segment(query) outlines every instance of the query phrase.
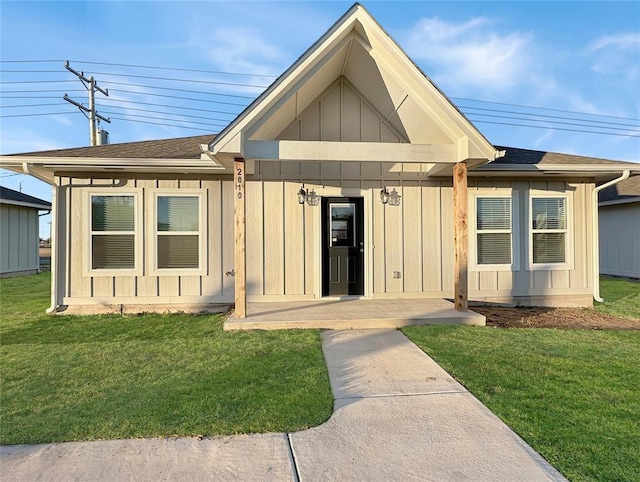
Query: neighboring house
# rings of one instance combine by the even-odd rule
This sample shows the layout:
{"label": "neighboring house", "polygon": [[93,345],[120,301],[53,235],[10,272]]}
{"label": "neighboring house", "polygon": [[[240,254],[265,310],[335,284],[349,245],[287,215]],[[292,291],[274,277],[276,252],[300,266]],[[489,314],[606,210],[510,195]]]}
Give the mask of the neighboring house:
{"label": "neighboring house", "polygon": [[537,305],[590,305],[599,285],[593,253],[597,249],[595,185],[630,171],[640,172],[637,164],[493,146],[379,26],[363,7],[355,5],[219,135],[150,141],[4,156],[0,157],[2,167],[25,170],[54,185],[52,308],[87,306],[94,310],[114,304],[140,304],[165,308],[235,303],[237,316],[245,317],[246,301],[298,301],[352,297],[375,299],[420,298],[454,298],[458,309],[465,310],[467,299]]}
{"label": "neighboring house", "polygon": [[0,277],[26,275],[36,273],[39,269],[39,211],[52,209],[51,203],[5,187],[0,187]]}
{"label": "neighboring house", "polygon": [[634,176],[600,192],[599,199],[599,227],[600,249],[600,272],[604,274],[636,278],[640,278],[640,176]]}

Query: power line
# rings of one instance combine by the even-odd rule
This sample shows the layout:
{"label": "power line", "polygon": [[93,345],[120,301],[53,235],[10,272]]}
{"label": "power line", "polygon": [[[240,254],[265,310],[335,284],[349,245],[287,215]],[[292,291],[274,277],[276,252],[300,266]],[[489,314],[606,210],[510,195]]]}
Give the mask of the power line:
{"label": "power line", "polygon": [[511,116],[504,116],[493,114],[471,113],[473,115],[502,119],[508,119],[529,121],[538,122],[547,122],[554,125],[556,124],[577,126],[594,128],[601,129],[605,129],[619,131],[626,131],[635,132],[640,135],[640,131],[634,131],[633,129],[629,129],[616,127],[611,127],[567,122],[542,120]]}
{"label": "power line", "polygon": [[274,75],[262,74],[242,73],[223,71],[218,71],[195,69],[178,68],[155,66],[127,64],[82,61],[74,60],[73,62],[82,64],[99,65],[135,68],[174,71],[205,73],[227,75],[244,76],[261,77],[278,78]]}
{"label": "power line", "polygon": [[[162,121],[167,120],[174,122],[182,122],[195,125],[206,125],[219,127],[223,127],[227,125],[225,121],[209,123],[192,121],[187,120],[175,119],[166,119],[166,117],[147,116],[140,114],[132,114],[120,112],[109,112],[115,115],[132,117],[133,118],[138,118],[158,120]],[[186,115],[182,117],[187,117]]]}
{"label": "power line", "polygon": [[162,81],[185,82],[203,84],[224,85],[229,86],[240,87],[261,88],[263,89],[269,86],[264,85],[244,84],[240,83],[226,82],[212,81],[189,79],[171,78],[151,76],[147,76],[130,74],[120,74],[105,72],[93,72],[97,75],[105,75],[110,76],[132,78],[149,79]]}
{"label": "power line", "polygon": [[0,63],[49,63],[60,62],[64,62],[64,59],[58,60],[52,60],[48,59],[46,60],[0,60]]}
{"label": "power line", "polygon": [[191,107],[186,107],[146,102],[136,101],[131,101],[120,99],[104,99],[105,102],[126,102],[138,105],[146,105],[158,107],[174,108],[177,109],[193,111],[209,112],[213,113],[226,114],[236,116],[237,113],[225,111],[221,111],[208,109],[203,109]]}
{"label": "power line", "polygon": [[134,87],[149,88],[162,90],[177,91],[182,92],[202,94],[209,95],[215,95],[225,97],[231,97],[248,99],[253,100],[255,99],[255,96],[250,96],[233,94],[229,94],[212,92],[192,90],[187,89],[173,88],[157,86],[141,84],[137,84],[121,82],[116,81],[104,80],[103,83],[110,84],[127,86]]}
{"label": "power line", "polygon": [[601,114],[590,114],[590,113],[559,109],[530,106],[519,104],[499,102],[480,100],[472,99],[468,98],[454,97],[450,97],[450,99],[454,99],[475,102],[493,104],[511,106],[524,108],[531,109],[536,109],[550,111],[569,113],[577,114],[582,115],[587,115],[597,117],[603,117],[636,121],[640,121],[640,119],[636,118],[624,117]]}
{"label": "power line", "polygon": [[631,134],[620,134],[614,133],[572,129],[556,127],[537,126],[533,125],[527,125],[508,123],[497,122],[484,120],[470,119],[472,122],[489,124],[504,125],[514,127],[524,127],[542,129],[547,129],[565,131],[595,134],[607,135],[625,137],[639,137],[640,134],[635,135]]}
{"label": "power line", "polygon": [[[60,92],[60,90],[58,89],[50,89],[46,90],[3,90],[2,93],[41,93],[56,92]],[[83,89],[67,89],[66,92],[84,92],[87,90]]]}
{"label": "power line", "polygon": [[[133,64],[126,64],[76,60],[70,60],[70,62],[82,64],[112,66],[145,69],[192,72],[228,75],[262,77],[277,78],[277,75],[264,74],[244,73],[196,69],[179,68],[175,67],[154,66]],[[0,63],[50,63],[63,62],[66,60],[2,60]]]}
{"label": "power line", "polygon": [[13,105],[0,105],[0,109],[7,108],[18,108],[37,107],[50,106],[61,105],[61,103],[45,103],[43,104],[33,104]]}
{"label": "power line", "polygon": [[1,175],[0,178],[5,178],[21,175],[25,175],[22,173],[13,173],[15,174]]}
{"label": "power line", "polygon": [[58,115],[74,114],[77,112],[73,111],[69,111],[65,112],[55,112],[41,113],[19,114],[4,115],[0,115],[0,118],[4,118],[25,117],[41,116]]}
{"label": "power line", "polygon": [[0,81],[0,84],[15,84],[36,83],[63,83],[76,82],[73,80],[23,80],[19,81]]}
{"label": "power line", "polygon": [[209,129],[206,129],[176,125],[163,123],[148,121],[136,120],[117,117],[112,117],[112,119],[125,121],[142,123],[147,124],[158,125],[168,127],[174,127],[178,128],[196,130],[206,132],[213,132]]}
{"label": "power line", "polygon": [[249,104],[245,103],[235,103],[213,100],[203,99],[199,99],[187,97],[177,96],[162,94],[155,93],[151,94],[146,94],[122,89],[112,88],[111,91],[116,92],[127,93],[141,95],[152,95],[155,97],[171,98],[174,99],[187,100],[197,102],[202,102],[219,104],[235,106],[245,107]]}
{"label": "power line", "polygon": [[507,113],[519,115],[523,115],[547,118],[553,119],[572,120],[594,123],[625,126],[640,128],[640,124],[630,124],[613,122],[593,120],[589,119],[581,119],[572,117],[556,116],[540,114],[522,112],[512,111],[497,109],[492,109],[475,107],[467,106],[457,106],[461,109],[466,109],[486,111],[492,112]]}
{"label": "power line", "polygon": [[[130,110],[139,112],[143,112],[159,114],[166,116],[170,116],[188,118],[207,120],[223,123],[224,126],[230,121],[223,119],[219,119],[201,116],[195,116],[183,114],[177,114],[151,110],[143,109],[131,108],[115,106],[111,107],[123,110]],[[125,113],[116,112],[108,111],[103,110],[102,112],[109,114],[121,115],[125,115]],[[163,118],[152,117],[148,117],[149,118],[157,119],[161,119]],[[142,115],[139,117],[147,117]],[[129,115],[134,115],[132,114],[126,114]]]}

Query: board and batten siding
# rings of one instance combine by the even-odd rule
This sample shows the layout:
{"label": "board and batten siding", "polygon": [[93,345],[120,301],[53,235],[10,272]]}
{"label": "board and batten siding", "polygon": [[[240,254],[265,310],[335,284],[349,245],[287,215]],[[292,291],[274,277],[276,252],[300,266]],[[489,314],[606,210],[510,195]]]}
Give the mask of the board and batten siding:
{"label": "board and batten siding", "polygon": [[[308,300],[320,296],[320,205],[298,204],[297,193],[302,183],[320,196],[346,192],[366,194],[368,200],[366,226],[368,232],[367,260],[368,294],[374,298],[453,297],[453,191],[451,179],[426,179],[419,164],[395,164],[371,162],[289,162],[265,161],[255,163],[255,173],[248,176],[246,187],[247,296],[249,301]],[[234,276],[227,275],[234,268],[233,181],[229,178],[165,180],[139,179],[117,180],[60,178],[59,219],[66,235],[60,242],[61,304],[157,304],[205,304],[232,303],[234,298]],[[583,182],[507,180],[474,180],[469,180],[469,193],[511,189],[518,198],[519,232],[514,233],[514,242],[518,242],[520,261],[517,271],[469,271],[469,293],[472,300],[518,302],[525,304],[550,304],[564,298],[588,299],[593,286],[591,251],[591,193],[594,185]],[[145,214],[143,274],[134,276],[88,276],[83,265],[88,247],[89,220],[82,208],[87,190],[108,186],[114,191],[137,189]],[[153,209],[144,193],[159,189],[201,190],[206,199],[206,274],[185,276],[151,275],[148,251],[152,249]],[[567,194],[571,199],[571,265],[564,269],[530,270],[528,266],[528,201],[531,190]],[[400,194],[400,205],[381,204],[378,195],[382,185]]]}
{"label": "board and batten siding", "polygon": [[39,268],[39,218],[37,209],[21,206],[0,204],[0,276],[8,276],[22,273],[27,274],[36,272]]}
{"label": "board and batten siding", "polygon": [[[61,275],[59,279],[60,304],[67,305],[98,304],[110,305],[125,304],[137,305],[152,304],[232,304],[234,297],[234,283],[231,275],[234,265],[233,204],[233,182],[230,177],[226,179],[160,179],[87,179],[60,177],[59,181],[59,220],[62,232],[66,233],[58,248]],[[83,205],[86,201],[86,191],[109,186],[115,196],[119,190],[125,191],[135,189],[139,192],[138,202],[142,204],[144,225],[137,233],[143,237],[142,275],[106,276],[86,273],[84,264],[89,246],[89,220]],[[189,189],[189,193],[200,192],[204,197],[204,203],[206,224],[204,231],[206,274],[192,275],[151,275],[150,256],[153,244],[153,207],[149,202],[148,191],[161,193],[165,190]]]}
{"label": "board and batten siding", "polygon": [[604,274],[636,278],[640,278],[640,202],[620,204],[599,207],[600,267],[600,272]]}
{"label": "board and batten siding", "polygon": [[[375,298],[452,297],[454,277],[453,228],[453,190],[451,180],[420,179],[420,165],[392,165],[384,163],[333,162],[307,163],[256,162],[256,172],[247,182],[247,260],[247,292],[250,300],[309,299],[319,295],[319,206],[298,205],[296,194],[304,179],[304,187],[322,196],[326,189],[370,191],[369,220],[370,238],[372,286],[369,294]],[[582,182],[509,180],[505,181],[488,181],[469,179],[469,192],[490,193],[497,189],[515,191],[518,201],[519,231],[512,236],[518,245],[519,268],[512,271],[469,271],[470,299],[484,301],[526,302],[529,298],[543,304],[575,296],[585,303],[593,289],[591,250],[591,184]],[[529,270],[529,235],[528,204],[530,191],[567,194],[571,200],[569,266],[561,268]],[[396,190],[402,199],[398,206],[381,204],[377,196],[382,186]]]}

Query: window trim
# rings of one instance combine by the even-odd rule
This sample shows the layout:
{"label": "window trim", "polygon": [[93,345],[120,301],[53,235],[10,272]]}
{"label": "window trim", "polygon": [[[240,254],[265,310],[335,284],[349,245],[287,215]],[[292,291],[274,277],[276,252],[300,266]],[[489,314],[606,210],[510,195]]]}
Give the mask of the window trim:
{"label": "window trim", "polygon": [[[493,189],[487,190],[479,189],[469,193],[469,269],[472,271],[518,271],[520,268],[520,253],[519,200],[518,191],[511,189]],[[477,258],[477,198],[509,198],[511,201],[511,263],[499,264],[479,264]]]}
{"label": "window trim", "polygon": [[[118,189],[113,187],[105,188],[96,188],[85,189],[83,200],[83,222],[85,223],[83,244],[84,250],[83,275],[87,277],[110,276],[139,276],[143,275],[144,256],[143,241],[143,220],[141,206],[141,189],[135,188]],[[94,269],[92,266],[92,237],[94,233],[92,229],[92,196],[113,197],[133,196],[134,201],[134,268],[112,269]],[[112,232],[114,235],[122,232]]]}
{"label": "window trim", "polygon": [[[171,188],[165,189],[149,189],[149,201],[152,211],[152,222],[148,225],[149,233],[150,246],[148,258],[148,263],[150,274],[154,276],[197,276],[206,275],[208,266],[207,249],[207,244],[208,240],[206,236],[207,230],[207,197],[205,189]],[[196,231],[182,232],[158,232],[158,197],[175,197],[198,197],[199,217],[198,215],[199,227],[197,232],[198,236],[198,244],[199,268],[158,268],[158,233],[178,235],[193,235]]]}
{"label": "window trim", "polygon": [[[532,271],[549,270],[570,270],[574,269],[574,240],[573,197],[571,192],[563,191],[529,190],[528,197],[526,219],[527,225],[526,229],[527,233],[528,270]],[[534,198],[564,198],[566,203],[566,230],[550,230],[549,232],[565,232],[565,261],[561,263],[533,263],[533,235],[534,235],[532,214],[533,210],[532,206]]]}

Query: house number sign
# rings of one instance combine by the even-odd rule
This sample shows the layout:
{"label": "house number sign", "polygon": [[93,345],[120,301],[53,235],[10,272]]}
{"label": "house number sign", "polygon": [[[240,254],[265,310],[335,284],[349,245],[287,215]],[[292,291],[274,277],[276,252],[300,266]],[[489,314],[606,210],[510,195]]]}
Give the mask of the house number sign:
{"label": "house number sign", "polygon": [[238,199],[242,199],[243,195],[243,168],[239,167],[241,168],[237,168],[236,172],[237,180],[236,185],[237,195]]}

